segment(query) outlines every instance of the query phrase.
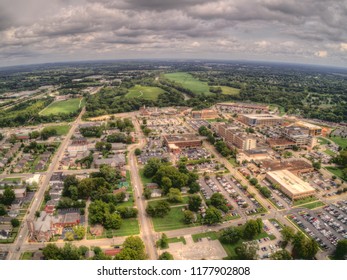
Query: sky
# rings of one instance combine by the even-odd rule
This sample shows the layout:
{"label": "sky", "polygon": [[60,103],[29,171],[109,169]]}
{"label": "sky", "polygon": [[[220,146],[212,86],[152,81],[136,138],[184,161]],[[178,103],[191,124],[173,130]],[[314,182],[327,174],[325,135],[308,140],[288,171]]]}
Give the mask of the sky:
{"label": "sky", "polygon": [[115,59],[214,59],[271,61],[328,65],[347,67],[347,0],[218,0],[212,1],[200,0],[46,0],[0,0],[0,66],[69,61]]}

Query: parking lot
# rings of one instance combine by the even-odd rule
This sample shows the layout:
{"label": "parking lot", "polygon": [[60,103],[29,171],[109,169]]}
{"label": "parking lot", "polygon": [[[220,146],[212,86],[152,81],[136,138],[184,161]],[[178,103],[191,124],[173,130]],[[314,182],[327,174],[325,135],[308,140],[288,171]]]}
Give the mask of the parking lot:
{"label": "parking lot", "polygon": [[136,158],[138,158],[138,162],[143,165],[147,163],[148,159],[152,158],[156,158],[160,159],[165,158],[169,159],[169,154],[166,146],[163,146],[163,141],[162,137],[149,137],[146,145],[142,150],[142,151],[141,155]]}
{"label": "parking lot", "polygon": [[195,120],[190,120],[186,122],[193,128],[193,129],[197,131],[201,126],[206,126],[207,128],[209,124],[210,123],[206,121],[201,119],[197,119]]}
{"label": "parking lot", "polygon": [[180,119],[174,118],[164,118],[156,119],[158,118],[154,119],[148,119],[147,122],[147,127],[152,130],[152,134],[159,134],[157,135],[166,134],[183,134],[188,133],[191,131],[187,127],[183,125],[183,123]]}
{"label": "parking lot", "polygon": [[347,200],[343,201],[339,201],[338,203],[329,205],[321,209],[314,211],[307,210],[303,211],[298,209],[292,209],[293,214],[289,215],[289,218],[295,222],[305,233],[315,239],[322,249],[326,250],[329,254],[333,252],[337,243],[339,240],[347,238]]}

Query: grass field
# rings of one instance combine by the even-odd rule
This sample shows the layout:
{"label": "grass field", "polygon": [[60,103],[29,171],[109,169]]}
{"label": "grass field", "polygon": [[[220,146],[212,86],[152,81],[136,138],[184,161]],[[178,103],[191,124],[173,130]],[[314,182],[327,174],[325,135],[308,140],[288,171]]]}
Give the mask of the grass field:
{"label": "grass field", "polygon": [[335,157],[334,156],[336,155],[335,152],[331,151],[333,150],[327,149],[323,152],[326,153],[328,155]]}
{"label": "grass field", "polygon": [[318,137],[318,140],[319,144],[324,145],[328,144],[331,142],[325,138],[321,137]]}
{"label": "grass field", "polygon": [[320,201],[315,201],[317,202],[314,202],[302,205],[301,207],[309,209],[314,209],[325,205],[324,203]]}
{"label": "grass field", "polygon": [[70,126],[68,125],[55,125],[51,126],[44,127],[47,129],[55,129],[57,132],[58,136],[66,135],[69,131],[70,130]]}
{"label": "grass field", "polygon": [[339,136],[332,136],[328,138],[344,149],[345,148],[347,147],[347,138],[343,138]]}
{"label": "grass field", "polygon": [[343,173],[341,169],[337,167],[332,166],[329,166],[325,167],[327,170],[336,176],[342,179],[343,179]]}
{"label": "grass field", "polygon": [[142,169],[139,170],[139,174],[141,178],[144,188],[146,185],[147,184],[152,182],[152,179],[145,177],[143,173],[144,171],[143,167]]}
{"label": "grass field", "polygon": [[121,229],[113,230],[104,230],[103,234],[101,236],[95,237],[90,234],[89,229],[87,235],[87,239],[98,239],[107,238],[112,236],[116,237],[117,236],[124,236],[137,235],[140,233],[138,220],[135,218],[131,218],[129,219],[122,219],[122,224],[120,228]]}
{"label": "grass field", "polygon": [[31,259],[33,256],[33,252],[25,252],[21,254],[20,259],[21,260],[31,260]]}
{"label": "grass field", "polygon": [[159,95],[162,93],[166,93],[165,92],[163,89],[156,87],[143,86],[139,85],[135,85],[134,87],[130,88],[128,92],[125,96],[127,98],[142,98],[148,100],[157,100]]}
{"label": "grass field", "polygon": [[51,115],[55,115],[60,113],[67,114],[72,113],[76,111],[82,106],[84,105],[84,98],[81,102],[79,98],[74,98],[68,100],[53,102],[40,112],[40,115],[45,115],[43,116]]}
{"label": "grass field", "polygon": [[198,226],[201,225],[197,223],[195,224],[185,224],[183,221],[184,215],[182,209],[182,207],[173,207],[169,213],[168,215],[163,218],[154,217],[152,220],[155,232],[159,232],[173,230],[188,227]]}
{"label": "grass field", "polygon": [[168,73],[164,75],[166,78],[180,84],[184,87],[188,89],[197,94],[203,94],[201,93],[208,94],[213,94],[209,92],[209,87],[207,83],[194,78],[191,74],[184,72],[176,72],[174,73]]}
{"label": "grass field", "polygon": [[293,202],[293,206],[297,206],[311,202],[316,201],[317,201],[317,198],[315,197],[307,197],[302,199],[296,200]]}
{"label": "grass field", "polygon": [[226,95],[239,96],[240,90],[240,89],[230,87],[226,86],[221,86],[222,92],[222,93]]}
{"label": "grass field", "polygon": [[153,199],[149,201],[148,202],[149,205],[153,205],[157,203],[156,202],[163,200],[164,200],[168,202],[171,206],[187,204],[189,203],[189,196],[187,195],[183,196],[182,197],[182,202],[175,203],[167,201],[167,197],[162,197],[157,199]]}

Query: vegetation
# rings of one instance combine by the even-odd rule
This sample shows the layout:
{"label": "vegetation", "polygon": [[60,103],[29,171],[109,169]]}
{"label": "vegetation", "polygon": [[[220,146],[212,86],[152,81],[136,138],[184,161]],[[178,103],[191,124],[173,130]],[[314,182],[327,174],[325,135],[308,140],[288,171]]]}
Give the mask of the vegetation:
{"label": "vegetation", "polygon": [[159,260],[174,260],[173,255],[168,252],[163,252],[159,257],[158,261]]}
{"label": "vegetation", "polygon": [[127,238],[123,244],[123,248],[120,253],[115,256],[116,261],[117,260],[143,260],[147,259],[147,257],[145,251],[145,246],[143,242],[140,237],[135,236],[131,236]]}
{"label": "vegetation", "polygon": [[133,86],[135,87],[130,88],[128,92],[125,96],[127,98],[141,98],[147,100],[157,100],[159,95],[166,92],[162,89],[157,87],[152,87],[137,85]]}
{"label": "vegetation", "polygon": [[191,91],[196,94],[210,94],[208,84],[197,79],[190,74],[189,73],[181,72],[178,72],[174,73],[168,73],[164,75],[167,79],[171,80],[183,87]]}
{"label": "vegetation", "polygon": [[84,104],[80,98],[75,98],[67,100],[54,102],[52,103],[40,112],[40,115],[47,116],[52,115],[65,114],[69,114],[77,112],[79,108],[83,107]]}

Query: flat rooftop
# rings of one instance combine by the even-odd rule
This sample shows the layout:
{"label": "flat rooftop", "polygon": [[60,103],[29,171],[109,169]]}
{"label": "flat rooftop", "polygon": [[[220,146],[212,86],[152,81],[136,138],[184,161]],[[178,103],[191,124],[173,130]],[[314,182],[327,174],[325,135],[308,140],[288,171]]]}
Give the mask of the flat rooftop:
{"label": "flat rooftop", "polygon": [[315,189],[309,184],[305,182],[301,179],[289,171],[287,170],[280,170],[276,171],[271,171],[266,174],[271,177],[274,180],[278,182],[281,186],[285,188],[291,193],[294,195],[299,195],[303,193],[310,192],[315,192]]}
{"label": "flat rooftop", "polygon": [[321,127],[307,122],[299,121],[295,123],[297,124],[295,125],[301,126],[308,127],[306,128],[313,129],[321,129]]}
{"label": "flat rooftop", "polygon": [[266,169],[270,171],[282,170],[285,169],[291,171],[302,170],[312,168],[312,165],[304,160],[300,159],[292,159],[288,160],[281,161],[269,160],[262,160],[261,163],[261,167]]}
{"label": "flat rooftop", "polygon": [[277,119],[279,120],[283,118],[275,115],[267,114],[243,114],[242,116],[253,119]]}
{"label": "flat rooftop", "polygon": [[180,135],[164,135],[163,137],[169,142],[176,142],[193,141],[199,141],[199,139],[196,135],[192,134],[184,134]]}

